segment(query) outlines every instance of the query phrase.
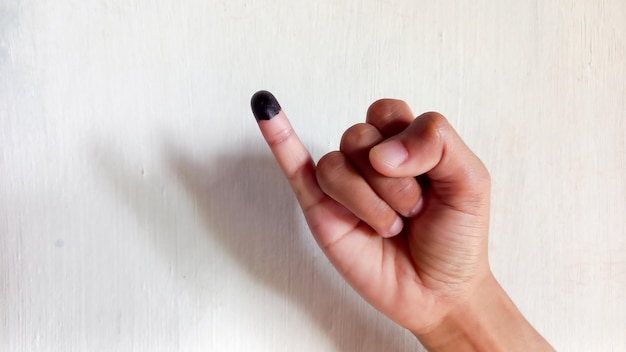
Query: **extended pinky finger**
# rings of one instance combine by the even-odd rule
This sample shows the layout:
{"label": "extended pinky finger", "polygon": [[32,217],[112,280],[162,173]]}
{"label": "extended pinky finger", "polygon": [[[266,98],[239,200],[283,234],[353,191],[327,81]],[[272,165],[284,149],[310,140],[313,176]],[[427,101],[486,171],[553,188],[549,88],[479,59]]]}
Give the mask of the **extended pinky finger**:
{"label": "extended pinky finger", "polygon": [[[292,188],[316,239],[321,246],[325,248],[347,234],[352,233],[360,220],[341,205],[326,195],[318,185],[315,165],[308,151],[296,134],[284,112],[273,95],[266,91],[260,91],[253,95],[251,102],[251,107],[260,129],[265,139]],[[364,240],[359,236],[351,236],[353,242]],[[341,241],[349,245],[350,241]]]}
{"label": "extended pinky finger", "polygon": [[252,110],[264,137],[285,175],[289,181],[303,209],[307,209],[320,201],[325,196],[317,184],[315,176],[315,166],[310,154],[293,129],[287,117],[283,112],[279,104],[272,94],[266,91],[259,91],[252,97],[251,104]]}

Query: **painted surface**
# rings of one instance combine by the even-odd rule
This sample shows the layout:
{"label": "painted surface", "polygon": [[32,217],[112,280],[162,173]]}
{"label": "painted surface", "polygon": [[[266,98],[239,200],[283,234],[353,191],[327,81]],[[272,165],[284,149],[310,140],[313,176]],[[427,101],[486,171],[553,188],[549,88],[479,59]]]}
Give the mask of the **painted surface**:
{"label": "painted surface", "polygon": [[490,254],[494,272],[527,317],[560,351],[626,351],[626,75],[626,4],[623,0],[571,1],[286,1],[1,0],[0,11],[0,348],[5,351],[410,351],[421,349],[413,337],[375,312],[344,284],[312,241],[287,185],[261,138],[249,109],[249,97],[260,88],[273,91],[316,158],[338,147],[340,135],[348,127],[363,120],[368,104],[381,97],[405,98],[417,113],[432,109],[443,112],[493,173],[493,203]]}

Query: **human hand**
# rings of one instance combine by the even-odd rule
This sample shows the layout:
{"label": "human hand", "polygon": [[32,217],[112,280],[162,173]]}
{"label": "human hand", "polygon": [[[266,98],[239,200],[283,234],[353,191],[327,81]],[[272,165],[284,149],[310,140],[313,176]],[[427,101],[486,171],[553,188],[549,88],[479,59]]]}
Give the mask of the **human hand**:
{"label": "human hand", "polygon": [[[415,119],[405,102],[394,100],[381,100],[373,104],[368,111],[366,123],[353,126],[344,133],[339,151],[326,154],[316,166],[291,127],[287,118],[271,94],[259,91],[252,99],[252,106],[264,136],[294,190],[315,239],[336,268],[355,290],[376,308],[415,334],[428,348],[445,350],[471,345],[460,343],[463,334],[457,325],[460,321],[476,314],[478,308],[487,311],[489,301],[493,300],[509,310],[513,305],[494,279],[488,264],[487,247],[490,177],[482,162],[469,150],[444,117],[436,113],[426,113]],[[504,320],[495,311],[489,324]],[[522,320],[517,315],[512,320],[519,325]],[[416,179],[419,175],[428,182],[418,183]],[[484,320],[469,325],[486,325]]]}

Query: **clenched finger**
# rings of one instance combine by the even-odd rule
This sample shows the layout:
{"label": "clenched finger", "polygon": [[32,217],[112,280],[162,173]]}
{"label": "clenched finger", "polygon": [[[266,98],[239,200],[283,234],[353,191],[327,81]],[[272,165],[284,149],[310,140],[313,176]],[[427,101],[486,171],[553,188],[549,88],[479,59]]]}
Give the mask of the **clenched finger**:
{"label": "clenched finger", "polygon": [[423,202],[421,188],[415,178],[411,177],[403,177],[395,178],[384,176],[375,170],[372,166],[369,159],[369,150],[384,140],[378,129],[371,125],[366,123],[362,123],[353,126],[346,131],[342,137],[340,148],[341,152],[345,154],[359,171],[363,177],[375,192],[390,206],[400,214],[406,217],[410,217],[416,215],[422,207]]}
{"label": "clenched finger", "polygon": [[337,151],[327,154],[318,162],[317,171],[317,179],[323,191],[341,204],[374,229],[381,237],[390,237],[398,234],[403,229],[403,221],[393,209],[382,199],[374,191],[343,153]]}

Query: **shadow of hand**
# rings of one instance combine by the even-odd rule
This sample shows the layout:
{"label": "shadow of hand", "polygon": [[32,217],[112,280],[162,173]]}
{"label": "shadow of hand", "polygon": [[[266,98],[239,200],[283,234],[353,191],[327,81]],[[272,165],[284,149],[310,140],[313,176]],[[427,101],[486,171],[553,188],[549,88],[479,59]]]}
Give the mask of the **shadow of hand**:
{"label": "shadow of hand", "polygon": [[219,156],[211,162],[199,162],[172,149],[169,154],[169,164],[194,203],[207,230],[241,265],[249,274],[282,296],[294,302],[313,319],[323,332],[327,333],[340,351],[414,351],[421,347],[412,335],[383,317],[358,298],[352,290],[345,290],[345,285],[338,275],[333,275],[330,265],[307,232],[302,230],[299,209],[288,185],[275,161],[271,157],[258,155],[253,151]]}

